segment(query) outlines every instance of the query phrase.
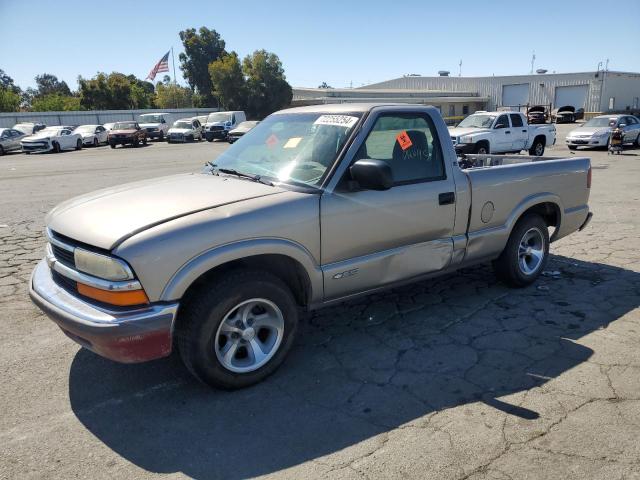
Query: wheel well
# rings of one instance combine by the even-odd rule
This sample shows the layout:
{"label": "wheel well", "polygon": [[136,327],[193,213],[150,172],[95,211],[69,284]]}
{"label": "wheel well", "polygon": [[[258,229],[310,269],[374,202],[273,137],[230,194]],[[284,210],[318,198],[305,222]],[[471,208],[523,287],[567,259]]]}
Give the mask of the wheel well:
{"label": "wheel well", "polygon": [[201,286],[215,282],[216,278],[222,275],[228,274],[231,270],[250,269],[266,270],[280,278],[291,290],[297,302],[300,306],[306,306],[309,302],[311,291],[311,283],[308,275],[302,264],[290,257],[280,254],[262,254],[235,260],[219,265],[204,273],[189,286],[183,297],[186,298]]}
{"label": "wheel well", "polygon": [[544,146],[545,145],[546,147],[546,137],[543,135],[539,135],[534,138],[534,143],[539,140],[541,140]]}
{"label": "wheel well", "polygon": [[555,203],[549,202],[545,202],[533,206],[529,208],[520,216],[518,220],[526,215],[530,213],[534,213],[540,215],[545,221],[548,226],[559,227],[560,214],[559,207]]}

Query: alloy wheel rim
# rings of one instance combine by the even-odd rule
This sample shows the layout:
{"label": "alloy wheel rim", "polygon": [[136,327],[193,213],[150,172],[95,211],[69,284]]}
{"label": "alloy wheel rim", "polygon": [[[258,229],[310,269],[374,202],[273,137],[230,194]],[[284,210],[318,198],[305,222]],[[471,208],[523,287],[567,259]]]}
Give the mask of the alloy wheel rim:
{"label": "alloy wheel rim", "polygon": [[224,317],[218,328],[214,340],[214,350],[217,358],[224,368],[235,373],[246,373],[254,371],[260,368],[270,361],[277,352],[282,342],[284,331],[284,318],[282,313],[275,303],[263,298],[254,298],[244,301],[232,308]]}
{"label": "alloy wheel rim", "polygon": [[541,143],[537,143],[535,151],[537,156],[538,156],[542,155],[543,151],[543,147]]}
{"label": "alloy wheel rim", "polygon": [[545,241],[541,231],[537,228],[531,228],[525,232],[520,242],[518,250],[518,265],[521,272],[526,275],[532,275],[539,269],[544,259],[545,253]]}

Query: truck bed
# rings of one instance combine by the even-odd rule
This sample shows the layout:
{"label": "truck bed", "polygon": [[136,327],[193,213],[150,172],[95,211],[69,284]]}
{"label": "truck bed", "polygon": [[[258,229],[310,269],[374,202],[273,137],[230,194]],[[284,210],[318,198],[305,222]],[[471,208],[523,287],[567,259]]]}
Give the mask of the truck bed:
{"label": "truck bed", "polygon": [[557,160],[567,160],[583,159],[590,160],[585,157],[578,157],[574,156],[568,157],[539,156],[486,154],[487,155],[471,154],[463,154],[458,157],[460,168],[464,170],[510,165]]}

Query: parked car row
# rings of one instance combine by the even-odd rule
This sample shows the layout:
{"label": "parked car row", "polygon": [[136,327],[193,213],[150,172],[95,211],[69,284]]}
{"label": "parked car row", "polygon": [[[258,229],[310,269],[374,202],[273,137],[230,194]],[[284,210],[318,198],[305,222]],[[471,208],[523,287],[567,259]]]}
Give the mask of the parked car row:
{"label": "parked car row", "polygon": [[573,106],[562,106],[554,109],[550,109],[551,105],[535,105],[527,108],[527,118],[529,124],[541,124],[550,122],[553,123],[571,123],[584,118],[584,108],[579,108],[577,109]]}
{"label": "parked car row", "polygon": [[196,142],[204,139],[211,141],[218,139],[233,143],[256,125],[258,121],[246,121],[246,113],[240,111],[216,112],[206,115],[173,120],[174,114],[154,113],[140,115],[138,121],[131,120],[107,123],[103,125],[81,125],[49,126],[32,122],[20,123],[11,128],[0,128],[0,155],[14,151],[22,151],[26,153],[57,152],[72,149],[80,149],[86,146],[97,147],[101,145],[109,145],[112,149],[119,145],[131,145],[135,147],[141,144],[146,145],[149,139],[166,140],[170,143]]}

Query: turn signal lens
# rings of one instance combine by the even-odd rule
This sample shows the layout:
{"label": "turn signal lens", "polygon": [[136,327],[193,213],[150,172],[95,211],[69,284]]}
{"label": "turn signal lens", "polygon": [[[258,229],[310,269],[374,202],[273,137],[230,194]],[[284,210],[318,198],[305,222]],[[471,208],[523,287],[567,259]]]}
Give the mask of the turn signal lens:
{"label": "turn signal lens", "polygon": [[77,285],[78,292],[82,295],[99,301],[105,303],[118,306],[130,306],[150,303],[144,290],[116,291],[104,290],[89,286],[78,282]]}

